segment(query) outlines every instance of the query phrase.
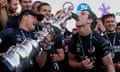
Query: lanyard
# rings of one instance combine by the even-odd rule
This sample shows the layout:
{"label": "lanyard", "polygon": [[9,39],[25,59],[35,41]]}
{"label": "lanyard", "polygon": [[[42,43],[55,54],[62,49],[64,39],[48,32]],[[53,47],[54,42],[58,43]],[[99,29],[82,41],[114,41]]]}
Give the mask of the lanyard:
{"label": "lanyard", "polygon": [[[86,57],[85,52],[82,41],[80,36],[78,36],[79,40],[80,46],[82,53],[83,57],[85,57],[85,55]],[[90,39],[89,37],[90,41],[89,39],[90,45],[90,47],[88,52],[90,53],[90,57],[91,57],[92,51],[92,33],[90,33]]]}
{"label": "lanyard", "polygon": [[115,32],[114,36],[113,41],[114,42],[110,41],[110,39],[108,35],[105,35],[108,40],[109,40],[111,48],[112,47],[115,45],[116,39],[117,34]]}
{"label": "lanyard", "polygon": [[22,40],[25,40],[26,37],[23,31],[24,30],[20,30],[20,32],[22,36]]}

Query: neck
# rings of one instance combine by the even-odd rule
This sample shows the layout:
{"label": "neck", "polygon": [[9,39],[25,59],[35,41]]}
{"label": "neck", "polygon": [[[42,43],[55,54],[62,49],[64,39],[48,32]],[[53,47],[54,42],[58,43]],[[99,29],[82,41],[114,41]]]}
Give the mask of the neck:
{"label": "neck", "polygon": [[105,34],[109,34],[116,33],[115,29],[114,31],[105,31]]}
{"label": "neck", "polygon": [[86,26],[78,29],[78,33],[82,36],[86,36],[89,35],[92,31],[90,27],[88,26]]}

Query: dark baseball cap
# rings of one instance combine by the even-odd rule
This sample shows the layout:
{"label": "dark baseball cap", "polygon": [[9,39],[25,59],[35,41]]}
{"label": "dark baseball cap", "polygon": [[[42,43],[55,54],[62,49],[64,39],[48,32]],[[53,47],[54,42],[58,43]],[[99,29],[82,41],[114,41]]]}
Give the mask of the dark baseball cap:
{"label": "dark baseball cap", "polygon": [[37,17],[38,22],[39,21],[42,21],[44,17],[44,15],[35,13],[33,10],[27,10],[23,11],[20,15],[20,18],[22,18],[22,16],[27,15],[31,15]]}

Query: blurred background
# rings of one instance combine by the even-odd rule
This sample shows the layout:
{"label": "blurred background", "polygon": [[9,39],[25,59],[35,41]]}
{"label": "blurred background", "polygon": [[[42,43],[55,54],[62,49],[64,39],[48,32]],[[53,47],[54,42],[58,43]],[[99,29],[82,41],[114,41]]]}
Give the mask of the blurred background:
{"label": "blurred background", "polygon": [[[118,0],[39,0],[40,1],[47,2],[51,5],[52,9],[52,14],[54,14],[60,9],[62,9],[63,4],[66,2],[72,2],[74,6],[74,8],[73,12],[77,14],[80,12],[81,12],[82,9],[89,9],[95,12],[97,16],[97,17],[101,17],[102,14],[108,13],[111,12],[109,13],[113,13],[117,16],[116,17],[117,22],[120,22],[120,8]],[[69,24],[67,24],[68,29],[71,31],[71,29],[75,27],[75,26],[76,25],[72,24],[76,22],[73,20],[68,21]],[[33,2],[38,1],[38,0],[33,0]],[[20,11],[20,7],[19,10],[17,11]]]}

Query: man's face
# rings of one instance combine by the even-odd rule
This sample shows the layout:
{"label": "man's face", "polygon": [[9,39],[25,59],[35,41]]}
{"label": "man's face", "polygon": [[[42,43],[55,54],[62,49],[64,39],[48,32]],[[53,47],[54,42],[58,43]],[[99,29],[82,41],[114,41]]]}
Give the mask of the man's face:
{"label": "man's face", "polygon": [[39,14],[41,14],[45,16],[45,17],[49,17],[51,14],[51,7],[46,5],[44,5],[44,7],[43,5],[39,11]]}
{"label": "man's face", "polygon": [[33,11],[37,13],[39,13],[37,9],[37,7],[42,3],[36,3],[33,8]]}
{"label": "man's face", "polygon": [[17,7],[18,9],[19,0],[11,0],[11,1],[8,5],[8,11],[11,13],[16,13]]}
{"label": "man's face", "polygon": [[116,30],[119,34],[120,32],[120,26],[117,26]]}
{"label": "man's face", "polygon": [[37,18],[31,15],[27,15],[26,24],[27,27],[29,31],[33,31],[35,29],[35,25],[37,20],[35,19]]}
{"label": "man's face", "polygon": [[25,10],[31,10],[32,8],[32,0],[21,0],[21,4],[23,12]]}
{"label": "man's face", "polygon": [[107,29],[105,30],[111,32],[115,31],[116,27],[116,22],[114,17],[108,17],[110,18],[106,18],[104,21],[104,27]]}
{"label": "man's face", "polygon": [[78,20],[76,24],[76,27],[80,27],[86,25],[88,22],[88,18],[89,12],[87,11],[83,11],[79,14],[78,19]]}

